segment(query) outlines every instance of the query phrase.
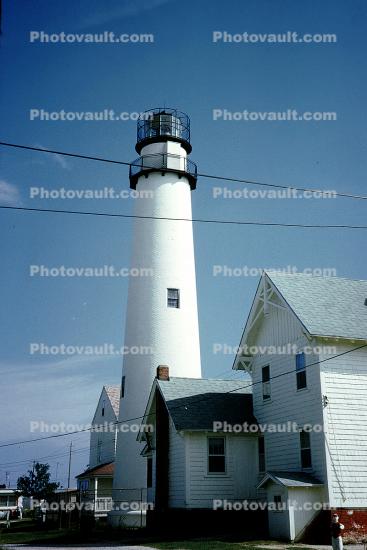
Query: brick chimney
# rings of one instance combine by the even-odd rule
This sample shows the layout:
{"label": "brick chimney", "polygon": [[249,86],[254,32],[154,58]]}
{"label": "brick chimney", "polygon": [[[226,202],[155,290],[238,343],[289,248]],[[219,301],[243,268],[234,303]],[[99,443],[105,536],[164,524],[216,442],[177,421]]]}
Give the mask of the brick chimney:
{"label": "brick chimney", "polygon": [[158,380],[165,381],[169,381],[169,367],[166,365],[159,365],[157,368],[157,373],[156,377]]}

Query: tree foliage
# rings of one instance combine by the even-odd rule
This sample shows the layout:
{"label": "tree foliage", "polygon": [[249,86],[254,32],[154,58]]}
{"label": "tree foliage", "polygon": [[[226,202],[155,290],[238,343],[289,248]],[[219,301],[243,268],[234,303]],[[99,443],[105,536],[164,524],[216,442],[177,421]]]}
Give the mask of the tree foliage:
{"label": "tree foliage", "polygon": [[17,481],[17,489],[20,494],[28,497],[32,496],[36,499],[48,499],[55,491],[59,487],[59,483],[50,482],[50,465],[36,462],[31,470],[29,470],[27,475],[19,477]]}

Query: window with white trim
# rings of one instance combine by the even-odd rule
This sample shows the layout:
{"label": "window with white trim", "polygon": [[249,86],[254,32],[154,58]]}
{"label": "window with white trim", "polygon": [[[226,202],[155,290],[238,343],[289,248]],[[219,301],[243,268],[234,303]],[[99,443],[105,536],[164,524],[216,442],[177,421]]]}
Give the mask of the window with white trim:
{"label": "window with white trim", "polygon": [[300,430],[300,447],[301,463],[301,467],[304,469],[311,468],[312,466],[311,442],[310,431]]}
{"label": "window with white trim", "polygon": [[303,389],[307,387],[306,365],[305,354],[306,353],[302,352],[296,355],[296,374],[297,390]]}
{"label": "window with white trim", "polygon": [[226,471],[225,437],[208,437],[208,473],[225,473]]}

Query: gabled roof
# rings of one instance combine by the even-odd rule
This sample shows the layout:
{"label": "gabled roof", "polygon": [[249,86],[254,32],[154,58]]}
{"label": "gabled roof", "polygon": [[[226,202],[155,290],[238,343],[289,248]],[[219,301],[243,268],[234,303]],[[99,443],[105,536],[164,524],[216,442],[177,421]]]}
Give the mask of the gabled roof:
{"label": "gabled roof", "polygon": [[105,385],[104,387],[111,403],[113,409],[115,413],[116,417],[118,417],[119,413],[120,397],[121,387],[118,385]]}
{"label": "gabled roof", "polygon": [[108,462],[110,463],[105,463],[86,470],[82,473],[76,476],[76,478],[87,477],[108,476],[113,476],[114,470],[114,462]]}
{"label": "gabled roof", "polygon": [[322,482],[308,473],[302,472],[274,471],[268,471],[264,477],[257,487],[259,489],[263,487],[268,483],[272,481],[277,484],[286,487],[316,487],[323,486]]}
{"label": "gabled roof", "polygon": [[241,424],[245,422],[252,424],[257,424],[252,407],[252,395],[250,385],[246,380],[237,381],[206,379],[173,378],[168,381],[157,380],[156,383],[164,399],[170,415],[177,430],[213,430],[213,422],[218,421],[226,421],[230,424]]}
{"label": "gabled roof", "polygon": [[352,339],[367,339],[367,307],[365,303],[367,296],[367,280],[355,280],[333,277],[318,277],[302,274],[285,274],[268,271],[267,275],[281,295],[311,335],[327,337],[338,337]]}

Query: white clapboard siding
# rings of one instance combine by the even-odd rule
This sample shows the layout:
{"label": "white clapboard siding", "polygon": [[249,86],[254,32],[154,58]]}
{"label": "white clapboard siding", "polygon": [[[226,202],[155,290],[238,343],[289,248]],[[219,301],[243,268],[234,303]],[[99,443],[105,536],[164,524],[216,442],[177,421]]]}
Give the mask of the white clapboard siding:
{"label": "white clapboard siding", "polygon": [[186,434],[186,458],[187,462],[186,473],[187,477],[186,490],[187,508],[205,508],[212,509],[213,501],[218,499],[231,501],[252,498],[256,495],[254,481],[257,475],[257,444],[256,437],[249,435],[243,436],[232,434],[223,434],[226,439],[226,474],[208,474],[207,437],[212,434],[200,432],[196,433]]}
{"label": "white clapboard siding", "polygon": [[[307,376],[307,388],[297,391],[295,372],[281,376],[271,381],[271,397],[270,401],[264,401],[262,395],[262,367],[270,364],[270,378],[276,377],[290,371],[296,371],[295,353],[280,353],[278,349],[276,353],[265,355],[259,354],[254,357],[252,370],[254,409],[255,416],[260,424],[268,424],[283,425],[290,421],[298,426],[284,432],[279,431],[272,433],[268,430],[264,433],[266,457],[266,470],[301,471],[300,446],[298,429],[307,423],[321,428],[323,422],[322,401],[319,364],[311,366],[306,370]],[[290,310],[283,310],[270,306],[269,315],[263,318],[251,335],[251,345],[262,346],[284,346],[288,344],[293,344],[297,347],[297,351],[302,351],[306,347],[312,346],[312,342],[306,337],[302,326]],[[321,481],[326,481],[326,470],[324,444],[322,432],[313,431],[311,435],[312,469],[307,471],[317,476]],[[318,361],[318,354],[306,354],[306,366]]]}
{"label": "white clapboard siding", "polygon": [[[91,431],[90,442],[90,448],[89,467],[91,468],[101,464],[113,461],[115,457],[115,451],[116,429],[112,429],[116,420],[116,416],[108,396],[105,389],[103,387],[93,420],[92,426],[104,426],[104,424],[108,425],[108,429],[104,429],[101,431]],[[104,406],[104,414],[102,417],[102,410]],[[100,441],[100,447],[98,444]]]}
{"label": "white clapboard siding", "polygon": [[[327,440],[327,456],[329,475],[330,504],[334,506],[367,507],[367,349],[365,348],[324,362],[320,364],[323,394],[328,397],[328,406],[324,408],[325,431]],[[336,355],[357,347],[359,343],[347,344],[338,343],[336,349]],[[324,355],[322,359],[327,359],[331,355]]]}

